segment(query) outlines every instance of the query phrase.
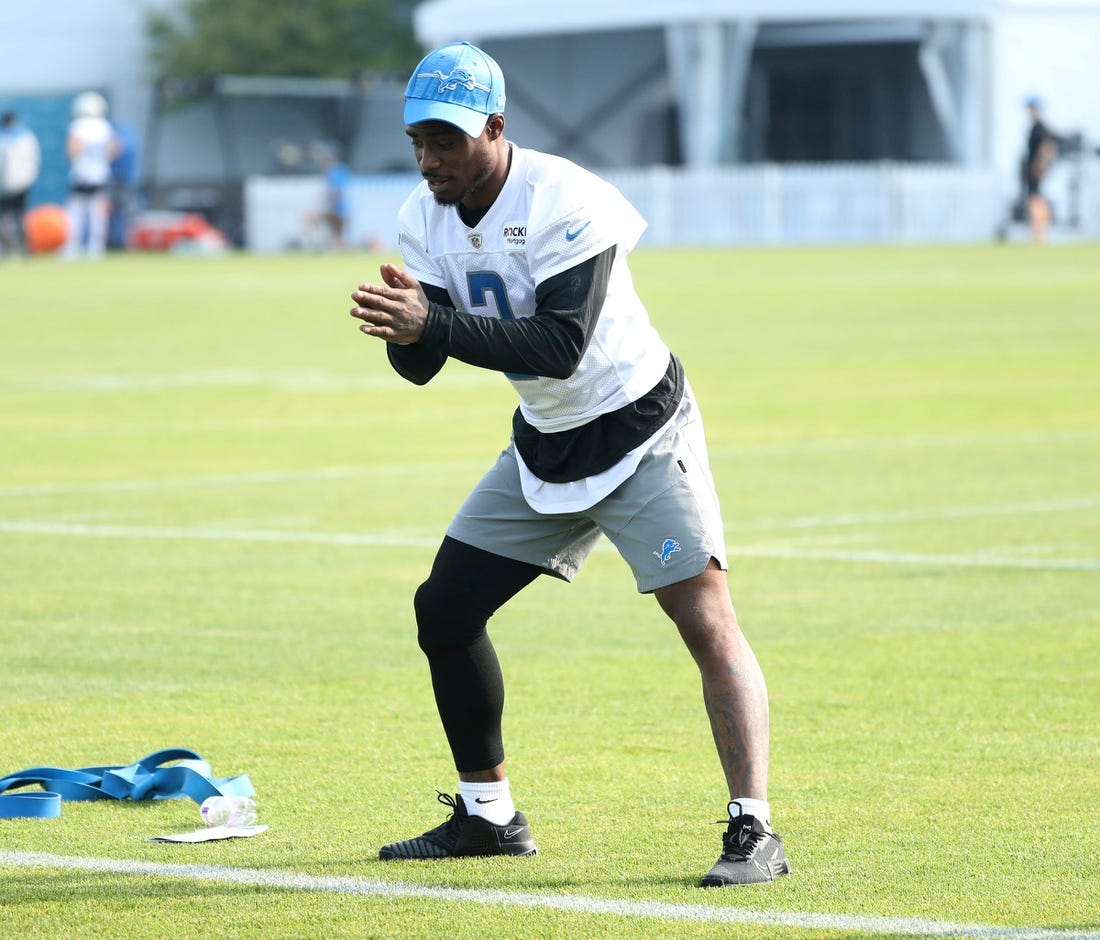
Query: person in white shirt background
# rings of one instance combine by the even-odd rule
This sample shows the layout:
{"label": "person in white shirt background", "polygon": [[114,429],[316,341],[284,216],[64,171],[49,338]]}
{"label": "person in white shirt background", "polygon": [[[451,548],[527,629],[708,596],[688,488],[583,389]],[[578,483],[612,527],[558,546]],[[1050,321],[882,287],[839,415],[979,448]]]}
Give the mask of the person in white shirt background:
{"label": "person in white shirt background", "polygon": [[26,246],[23,219],[27,206],[28,194],[38,176],[41,163],[40,145],[35,134],[19,120],[14,112],[8,111],[0,119],[0,255],[25,252]]}
{"label": "person in white shirt background", "polygon": [[90,258],[100,257],[106,248],[110,208],[111,163],[119,151],[119,142],[107,118],[108,106],[106,99],[98,93],[89,91],[76,96],[72,106],[72,119],[67,134],[66,151],[69,162],[69,193],[66,207],[69,226],[66,257],[73,258],[83,255]]}

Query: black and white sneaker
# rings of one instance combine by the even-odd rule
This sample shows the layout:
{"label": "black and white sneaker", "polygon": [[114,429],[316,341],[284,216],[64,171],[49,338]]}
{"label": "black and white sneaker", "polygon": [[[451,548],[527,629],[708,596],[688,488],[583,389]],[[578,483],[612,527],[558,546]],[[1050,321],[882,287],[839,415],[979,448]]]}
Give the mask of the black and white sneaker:
{"label": "black and white sneaker", "polygon": [[723,835],[723,853],[711,869],[701,880],[701,887],[714,887],[768,883],[791,870],[779,835],[769,831],[762,821],[748,814],[729,819],[726,831]]}
{"label": "black and white sneaker", "polygon": [[439,802],[452,808],[453,813],[443,824],[414,838],[385,845],[379,850],[379,859],[384,860],[409,859],[435,859],[478,856],[533,856],[537,854],[537,847],[532,839],[526,818],[518,811],[508,824],[496,825],[481,817],[469,815],[461,795],[452,796],[437,791]]}

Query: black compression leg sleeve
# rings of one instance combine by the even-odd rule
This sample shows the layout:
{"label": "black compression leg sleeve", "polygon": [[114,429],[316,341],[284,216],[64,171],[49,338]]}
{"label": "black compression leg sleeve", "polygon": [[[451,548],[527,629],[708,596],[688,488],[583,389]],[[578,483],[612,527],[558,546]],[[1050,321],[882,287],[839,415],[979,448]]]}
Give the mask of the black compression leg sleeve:
{"label": "black compression leg sleeve", "polygon": [[492,769],[505,760],[500,727],[505,696],[498,658],[486,631],[487,620],[503,604],[543,572],[540,567],[512,560],[445,537],[437,554],[429,578],[418,589],[414,599],[419,645],[428,657],[438,711],[459,773]]}

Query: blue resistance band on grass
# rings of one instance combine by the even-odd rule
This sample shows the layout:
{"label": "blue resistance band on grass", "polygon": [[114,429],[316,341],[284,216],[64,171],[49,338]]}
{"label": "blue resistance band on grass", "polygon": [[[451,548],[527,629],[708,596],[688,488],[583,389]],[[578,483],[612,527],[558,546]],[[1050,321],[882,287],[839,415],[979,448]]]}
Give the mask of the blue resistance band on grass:
{"label": "blue resistance band on grass", "polygon": [[[132,801],[189,797],[199,804],[212,795],[254,796],[255,792],[247,774],[229,778],[212,778],[208,763],[192,750],[172,748],[153,753],[130,765],[85,768],[73,770],[50,767],[29,768],[0,778],[0,818],[32,817],[51,818],[60,816],[62,800],[79,801],[111,799]],[[36,784],[46,791],[3,795],[6,791]]]}

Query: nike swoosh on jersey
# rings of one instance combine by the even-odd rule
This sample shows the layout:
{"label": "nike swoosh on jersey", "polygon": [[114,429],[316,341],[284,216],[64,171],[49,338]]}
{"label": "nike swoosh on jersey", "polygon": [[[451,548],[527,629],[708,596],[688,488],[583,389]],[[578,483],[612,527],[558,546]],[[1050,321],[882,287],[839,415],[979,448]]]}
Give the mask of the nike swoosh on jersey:
{"label": "nike swoosh on jersey", "polygon": [[572,241],[579,237],[591,223],[591,220],[587,221],[577,229],[567,229],[565,235],[567,241]]}

